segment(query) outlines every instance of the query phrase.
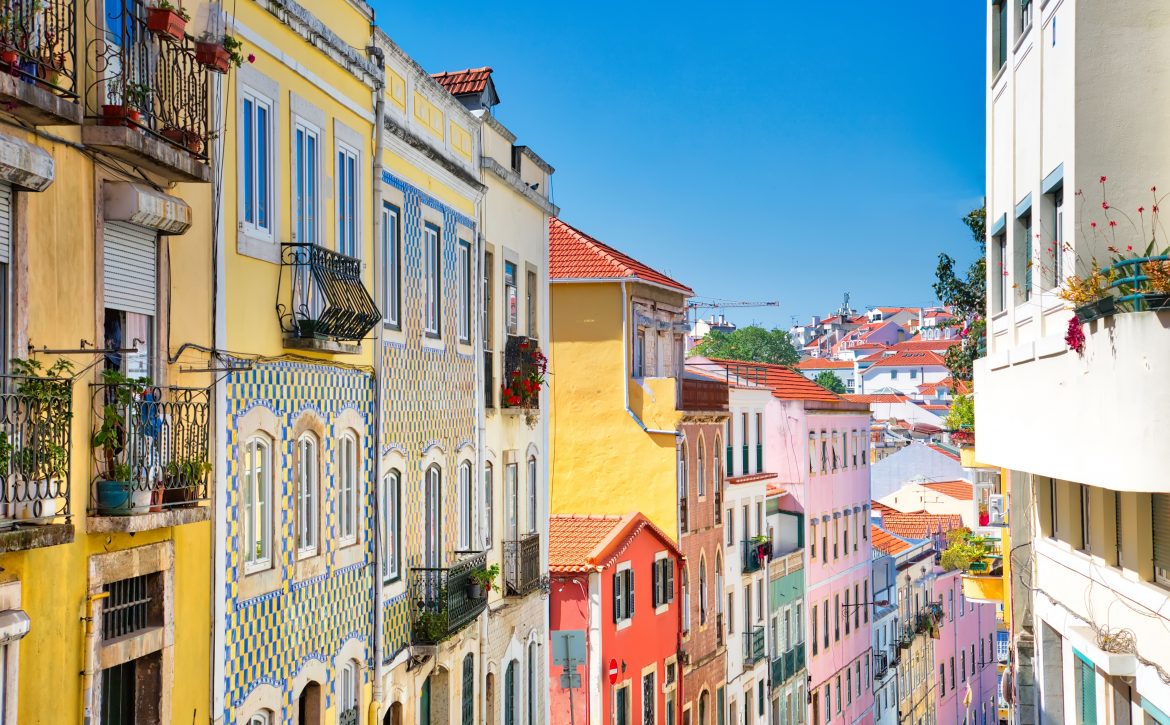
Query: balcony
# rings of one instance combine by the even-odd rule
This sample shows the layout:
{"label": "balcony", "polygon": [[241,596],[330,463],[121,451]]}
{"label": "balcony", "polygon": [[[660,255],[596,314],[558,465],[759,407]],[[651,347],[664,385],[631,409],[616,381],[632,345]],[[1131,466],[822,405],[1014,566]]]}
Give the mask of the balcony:
{"label": "balcony", "polygon": [[72,380],[53,377],[0,377],[4,393],[0,391],[0,472],[4,481],[0,494],[0,553],[68,543],[74,539],[70,518]]}
{"label": "balcony", "polygon": [[760,626],[750,627],[747,631],[743,633],[743,653],[744,667],[749,668],[765,658],[765,628],[761,624]]}
{"label": "balcony", "polygon": [[418,567],[411,570],[409,589],[411,599],[415,604],[412,626],[412,642],[417,645],[436,645],[454,635],[472,622],[486,608],[487,602],[486,594],[477,599],[470,596],[471,572],[486,570],[486,553],[478,553],[462,559],[450,568],[436,568]]}
{"label": "balcony", "polygon": [[717,647],[723,647],[725,639],[724,618],[722,612],[715,614],[716,636],[716,643]]}
{"label": "balcony", "polygon": [[687,411],[727,411],[729,394],[726,382],[683,377],[680,381],[680,391],[677,403],[678,410]]}
{"label": "balcony", "polygon": [[107,373],[105,383],[92,386],[92,398],[95,415],[93,442],[95,475],[90,500],[90,516],[86,524],[89,532],[136,532],[207,520],[210,508],[198,505],[209,500],[211,408],[209,390],[200,388],[154,387]]}
{"label": "balcony", "polygon": [[495,382],[494,365],[495,353],[490,350],[484,350],[484,387],[483,391],[485,408],[492,409],[496,407],[495,402],[496,380]]}
{"label": "balcony", "polygon": [[885,653],[874,652],[873,655],[873,672],[875,681],[879,681],[883,679],[889,670],[890,666],[889,661],[889,656]]}
{"label": "balcony", "polygon": [[804,643],[796,645],[771,661],[771,684],[773,688],[781,686],[790,680],[805,668],[805,654]]}
{"label": "balcony", "polygon": [[77,36],[76,5],[72,0],[27,0],[5,3],[0,11],[0,83],[0,106],[8,113],[32,125],[57,125],[80,124],[83,113],[78,101],[76,40]]}
{"label": "balcony", "polygon": [[286,347],[332,353],[355,354],[361,352],[360,341],[380,322],[381,316],[362,279],[362,264],[360,260],[327,249],[319,245],[303,243],[283,243],[282,260],[276,308]]}
{"label": "balcony", "polygon": [[504,542],[505,575],[504,580],[504,596],[523,596],[538,588],[541,580],[540,534],[531,534],[521,539]]}
{"label": "balcony", "polygon": [[762,568],[767,557],[771,555],[771,542],[766,540],[762,541],[754,540],[746,540],[741,543],[743,558],[743,568],[742,573],[747,574],[756,572]]}
{"label": "balcony", "polygon": [[358,725],[360,721],[359,718],[359,710],[356,706],[342,711],[339,714],[339,725]]}
{"label": "balcony", "polygon": [[524,336],[508,335],[505,348],[501,385],[501,408],[507,411],[523,414],[528,425],[535,425],[540,411],[540,393],[545,381],[545,375],[547,368],[547,360],[540,349],[538,340]]}

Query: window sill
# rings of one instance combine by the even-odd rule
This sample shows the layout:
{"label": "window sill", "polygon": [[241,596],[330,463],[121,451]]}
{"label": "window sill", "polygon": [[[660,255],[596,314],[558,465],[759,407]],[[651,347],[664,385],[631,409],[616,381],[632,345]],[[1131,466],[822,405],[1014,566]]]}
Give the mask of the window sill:
{"label": "window sill", "polygon": [[156,512],[122,516],[104,516],[91,514],[86,517],[86,533],[132,533],[167,528],[210,520],[210,506],[196,506],[173,508]]}
{"label": "window sill", "polygon": [[280,245],[271,240],[256,236],[241,230],[237,236],[237,254],[279,265],[281,261],[281,252]]}
{"label": "window sill", "polygon": [[336,552],[334,558],[334,568],[344,568],[363,562],[366,552],[365,547],[359,545],[363,542],[357,539],[339,543],[339,548]]}
{"label": "window sill", "polygon": [[282,581],[282,572],[271,565],[266,569],[259,569],[253,572],[245,572],[244,576],[238,581],[239,592],[238,597],[240,603],[271,593],[279,589]]}
{"label": "window sill", "polygon": [[325,573],[326,565],[325,557],[319,552],[308,554],[297,553],[297,560],[295,564],[293,577],[294,583],[300,582],[321,575]]}
{"label": "window sill", "polygon": [[615,630],[618,631],[624,630],[632,625],[632,618],[627,618],[619,621],[615,626]]}

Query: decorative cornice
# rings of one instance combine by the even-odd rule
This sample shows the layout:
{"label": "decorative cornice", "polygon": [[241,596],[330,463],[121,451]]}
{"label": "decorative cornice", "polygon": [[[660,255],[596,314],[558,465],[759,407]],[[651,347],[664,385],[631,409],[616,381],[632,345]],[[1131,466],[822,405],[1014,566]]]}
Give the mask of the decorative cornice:
{"label": "decorative cornice", "polygon": [[[518,137],[508,129],[488,110],[472,112],[475,116],[505,138],[509,143],[514,145]],[[529,147],[524,145],[516,147],[536,165],[549,175],[555,173],[555,169]]]}
{"label": "decorative cornice", "polygon": [[434,79],[430,74],[399,46],[380,28],[376,28],[375,33],[376,41],[414,72],[416,86],[421,85],[425,87],[448,107],[448,113],[454,112],[462,116],[470,128],[478,120],[476,116],[451,95],[444,86]]}
{"label": "decorative cornice", "polygon": [[540,168],[547,174],[552,175],[555,171],[555,169],[527,146],[523,145],[517,147],[531,161]]}
{"label": "decorative cornice", "polygon": [[295,0],[261,0],[261,4],[275,17],[299,35],[307,42],[323,52],[353,75],[360,78],[372,87],[380,84],[383,78],[383,72],[376,64],[347,43],[324,23]]}
{"label": "decorative cornice", "polygon": [[473,188],[477,193],[482,193],[486,190],[486,186],[472,174],[448,157],[425,140],[399,124],[391,117],[387,115],[385,122],[386,129],[395,136],[453,175],[459,180]]}
{"label": "decorative cornice", "polygon": [[493,158],[484,155],[481,160],[483,167],[511,186],[511,188],[550,216],[558,216],[561,210],[527,185],[515,171],[505,167]]}

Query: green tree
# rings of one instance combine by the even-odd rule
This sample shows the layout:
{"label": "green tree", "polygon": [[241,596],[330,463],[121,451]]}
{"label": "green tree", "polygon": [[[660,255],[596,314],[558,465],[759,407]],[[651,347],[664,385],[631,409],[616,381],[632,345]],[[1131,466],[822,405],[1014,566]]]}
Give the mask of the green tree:
{"label": "green tree", "polygon": [[956,319],[954,324],[961,325],[967,332],[961,344],[951,347],[944,358],[953,377],[959,380],[971,380],[973,376],[973,362],[984,345],[985,330],[986,288],[985,235],[986,209],[981,207],[970,211],[963,219],[979,249],[979,255],[963,276],[955,272],[956,261],[947,253],[940,253],[933,290],[941,302],[950,308]]}
{"label": "green tree", "polygon": [[693,354],[713,358],[786,365],[795,365],[799,360],[799,356],[786,331],[776,328],[769,330],[759,326],[752,325],[739,328],[729,333],[718,331],[712,331],[699,342],[693,350]]}
{"label": "green tree", "polygon": [[838,376],[827,370],[818,374],[814,380],[815,383],[832,392],[838,394],[845,394],[847,389]]}

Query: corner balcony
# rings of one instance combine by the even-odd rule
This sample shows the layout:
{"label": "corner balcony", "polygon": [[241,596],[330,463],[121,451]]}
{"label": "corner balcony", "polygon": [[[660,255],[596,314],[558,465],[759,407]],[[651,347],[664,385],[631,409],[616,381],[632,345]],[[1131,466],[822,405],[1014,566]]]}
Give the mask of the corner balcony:
{"label": "corner balcony", "polygon": [[211,144],[210,109],[211,70],[197,61],[196,42],[180,30],[174,36],[151,28],[148,22],[148,5],[142,0],[94,0],[86,4],[87,23],[100,22],[102,27],[87,28],[93,37],[87,44],[85,56],[89,78],[85,93],[85,116],[87,123],[82,129],[82,142],[172,182],[210,182],[209,149]]}
{"label": "corner balcony", "polygon": [[771,686],[775,688],[783,685],[805,669],[805,644],[799,643],[771,661]]}
{"label": "corner balcony", "polygon": [[72,380],[52,377],[0,377],[0,474],[4,478],[0,490],[0,553],[24,550],[72,542],[74,535],[70,515]]}
{"label": "corner balcony", "polygon": [[453,636],[474,621],[487,605],[486,592],[475,592],[471,590],[473,572],[486,570],[486,552],[465,557],[449,568],[414,567],[410,572],[409,593],[414,606],[412,625],[412,643],[418,645],[437,645]]}
{"label": "corner balcony", "polygon": [[531,534],[521,539],[504,542],[504,596],[521,597],[539,588],[541,579],[540,542],[540,534]]}
{"label": "corner balcony", "polygon": [[211,407],[209,390],[198,388],[161,388],[134,381],[121,381],[92,385],[92,397],[95,419],[93,435],[94,473],[87,527],[88,532],[138,532],[208,520],[211,508],[199,504],[209,501]]}
{"label": "corner balcony", "polygon": [[381,316],[362,279],[362,264],[359,260],[310,243],[283,243],[282,248],[282,261],[278,283],[276,309],[283,333],[285,347],[331,353],[356,354],[361,351],[360,341],[380,322]]}
{"label": "corner balcony", "polygon": [[0,108],[27,123],[34,125],[75,125],[81,123],[83,114],[78,95],[77,82],[77,29],[76,4],[70,0],[38,0],[5,3],[0,22]]}
{"label": "corner balcony", "polygon": [[710,412],[726,412],[728,408],[729,395],[727,382],[684,377],[680,380],[677,407],[679,411]]}
{"label": "corner balcony", "polygon": [[757,663],[765,659],[765,629],[763,625],[751,627],[743,634],[743,660],[745,669],[752,667]]}

